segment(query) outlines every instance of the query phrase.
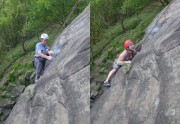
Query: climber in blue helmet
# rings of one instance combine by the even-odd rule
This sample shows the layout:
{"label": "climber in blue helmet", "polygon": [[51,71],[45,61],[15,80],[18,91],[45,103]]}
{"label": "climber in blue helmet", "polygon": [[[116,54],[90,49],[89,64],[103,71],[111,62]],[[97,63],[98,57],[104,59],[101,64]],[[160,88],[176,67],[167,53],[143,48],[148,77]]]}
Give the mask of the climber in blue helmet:
{"label": "climber in blue helmet", "polygon": [[45,33],[43,33],[40,38],[41,38],[41,41],[40,42],[36,44],[35,50],[34,61],[34,65],[36,69],[36,73],[35,82],[37,82],[37,81],[44,72],[44,69],[46,60],[51,60],[53,59],[52,54],[53,56],[53,51],[50,51],[48,46],[46,45],[49,38],[49,36]]}
{"label": "climber in blue helmet", "polygon": [[103,85],[106,87],[110,87],[111,86],[110,81],[120,67],[124,64],[131,64],[131,62],[132,58],[136,55],[137,51],[136,53],[135,47],[131,40],[127,40],[124,42],[124,46],[125,50],[119,55],[118,59],[115,60],[113,64],[113,68],[109,73],[106,79],[107,80],[105,80]]}

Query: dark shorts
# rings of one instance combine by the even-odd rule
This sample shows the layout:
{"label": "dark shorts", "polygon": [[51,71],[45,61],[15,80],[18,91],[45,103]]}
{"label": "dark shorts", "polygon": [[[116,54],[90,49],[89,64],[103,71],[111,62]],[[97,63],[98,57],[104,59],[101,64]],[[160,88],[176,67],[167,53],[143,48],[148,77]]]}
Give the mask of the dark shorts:
{"label": "dark shorts", "polygon": [[117,62],[117,60],[115,60],[112,66],[114,70],[115,69],[117,70],[123,65],[118,65]]}

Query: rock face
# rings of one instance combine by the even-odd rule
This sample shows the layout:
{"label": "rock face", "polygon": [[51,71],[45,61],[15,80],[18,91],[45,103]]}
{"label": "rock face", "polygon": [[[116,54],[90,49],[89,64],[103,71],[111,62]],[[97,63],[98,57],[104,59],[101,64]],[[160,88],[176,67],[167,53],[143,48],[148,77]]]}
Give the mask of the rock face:
{"label": "rock face", "polygon": [[139,54],[137,54],[133,60],[132,67],[129,73],[126,74],[122,68],[118,71],[112,81],[112,87],[106,90],[102,96],[98,100],[94,105],[91,110],[91,123],[94,124],[180,124],[180,68],[179,70],[180,64],[180,15],[179,17],[180,9],[180,0],[173,0],[153,21],[147,29],[146,34],[142,41],[142,49]]}
{"label": "rock face", "polygon": [[60,45],[64,45],[63,49],[56,57],[48,66],[45,71],[44,75],[39,79],[37,83],[29,86],[20,97],[6,121],[6,124],[82,124],[86,124],[90,123],[90,108],[89,103],[90,101],[88,96],[90,96],[89,89],[90,91],[89,73],[90,75],[89,65],[90,57],[89,52],[90,54],[90,11],[89,6],[84,10],[84,12],[77,17],[57,38],[52,46],[53,51]]}

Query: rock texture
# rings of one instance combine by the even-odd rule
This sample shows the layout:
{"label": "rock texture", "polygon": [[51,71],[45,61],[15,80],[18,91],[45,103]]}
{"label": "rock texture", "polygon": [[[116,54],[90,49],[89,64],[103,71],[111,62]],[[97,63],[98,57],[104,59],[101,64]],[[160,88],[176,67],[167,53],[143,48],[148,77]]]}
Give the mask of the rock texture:
{"label": "rock texture", "polygon": [[39,79],[37,83],[29,86],[20,97],[6,121],[6,124],[82,124],[86,124],[90,123],[90,108],[89,103],[90,101],[88,96],[90,96],[89,90],[90,90],[89,74],[90,48],[90,11],[89,6],[84,10],[84,12],[77,17],[57,38],[52,46],[52,50],[54,50],[60,45],[64,46],[63,49],[56,57],[48,66],[45,71],[44,75]]}
{"label": "rock texture", "polygon": [[143,47],[139,54],[135,56],[133,60],[132,67],[129,73],[126,74],[124,69],[121,68],[116,74],[112,81],[112,87],[106,90],[102,96],[98,100],[94,105],[91,110],[91,123],[94,124],[180,124],[180,68],[179,70],[180,64],[180,4],[180,0],[173,0],[153,21],[147,29],[146,34],[141,43],[142,43]]}

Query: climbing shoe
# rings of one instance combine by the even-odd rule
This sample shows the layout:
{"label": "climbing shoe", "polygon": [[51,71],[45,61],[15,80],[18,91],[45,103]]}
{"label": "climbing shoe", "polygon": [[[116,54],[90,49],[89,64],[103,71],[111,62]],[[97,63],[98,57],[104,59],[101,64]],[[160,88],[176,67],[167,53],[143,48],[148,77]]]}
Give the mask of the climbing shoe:
{"label": "climbing shoe", "polygon": [[38,77],[35,77],[35,79],[34,83],[37,83],[38,79],[39,81],[40,76],[36,76]]}
{"label": "climbing shoe", "polygon": [[34,84],[35,83],[37,83],[38,79],[39,78],[35,78]]}
{"label": "climbing shoe", "polygon": [[104,82],[103,86],[106,87],[111,87],[111,85],[109,81],[104,81]]}
{"label": "climbing shoe", "polygon": [[45,74],[44,73],[44,71],[39,74],[41,75]]}

